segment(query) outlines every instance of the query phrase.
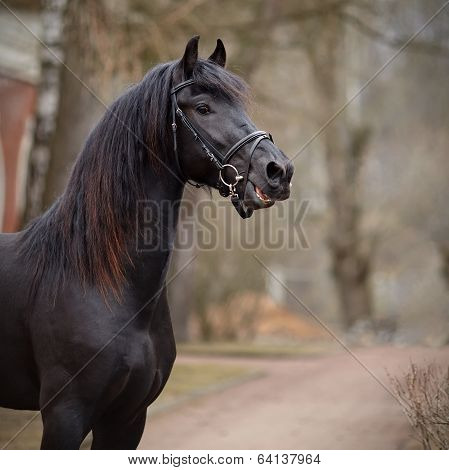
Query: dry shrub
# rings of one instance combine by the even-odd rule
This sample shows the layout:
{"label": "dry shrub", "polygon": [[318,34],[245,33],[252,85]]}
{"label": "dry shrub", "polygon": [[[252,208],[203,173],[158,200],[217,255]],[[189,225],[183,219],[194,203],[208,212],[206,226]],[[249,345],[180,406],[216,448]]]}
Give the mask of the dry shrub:
{"label": "dry shrub", "polygon": [[412,363],[410,371],[401,379],[392,378],[393,387],[405,413],[409,419],[419,440],[425,449],[449,449],[449,368],[445,369],[435,364],[431,364],[426,367],[420,367]]}
{"label": "dry shrub", "polygon": [[327,338],[326,332],[313,320],[303,315],[290,311],[287,307],[277,304],[268,296],[251,292],[243,292],[233,297],[225,304],[211,306],[206,312],[207,320],[212,332],[213,339],[226,341],[264,339],[305,340],[314,340]]}

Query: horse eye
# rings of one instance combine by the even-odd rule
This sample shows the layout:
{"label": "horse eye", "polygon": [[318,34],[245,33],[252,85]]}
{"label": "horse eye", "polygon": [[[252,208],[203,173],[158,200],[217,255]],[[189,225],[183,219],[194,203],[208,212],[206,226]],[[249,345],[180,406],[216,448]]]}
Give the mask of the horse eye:
{"label": "horse eye", "polygon": [[198,105],[196,109],[199,114],[205,115],[209,113],[209,111],[210,111],[208,106],[204,104]]}

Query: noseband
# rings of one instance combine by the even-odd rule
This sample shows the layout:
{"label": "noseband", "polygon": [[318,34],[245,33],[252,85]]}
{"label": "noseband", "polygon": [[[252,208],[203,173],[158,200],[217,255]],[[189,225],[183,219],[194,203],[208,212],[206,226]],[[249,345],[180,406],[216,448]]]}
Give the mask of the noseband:
{"label": "noseband", "polygon": [[[219,176],[216,186],[221,196],[226,197],[230,196],[232,203],[241,217],[245,219],[250,217],[254,213],[252,209],[245,207],[243,200],[241,200],[236,190],[238,183],[243,181],[243,196],[247,184],[252,156],[261,141],[268,139],[273,142],[272,135],[263,131],[255,131],[235,143],[224,155],[206,138],[200,132],[179,107],[177,101],[177,93],[181,90],[195,83],[195,80],[191,79],[182,82],[171,89],[172,119],[172,126],[175,158],[178,170],[181,176],[190,184],[196,187],[201,187],[201,185],[190,182],[182,169],[177,148],[177,131],[176,116],[180,121],[192,134],[195,140],[200,144],[205,157],[219,170]],[[253,142],[250,151],[246,172],[239,173],[236,167],[229,163],[232,157],[250,142]],[[223,173],[226,168],[234,172],[233,181],[227,181]]]}

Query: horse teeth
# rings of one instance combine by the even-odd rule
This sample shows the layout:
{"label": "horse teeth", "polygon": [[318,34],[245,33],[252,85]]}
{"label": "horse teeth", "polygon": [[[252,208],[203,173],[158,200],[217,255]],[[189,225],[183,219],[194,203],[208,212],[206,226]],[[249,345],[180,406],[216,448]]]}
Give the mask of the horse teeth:
{"label": "horse teeth", "polygon": [[255,188],[256,190],[256,194],[257,196],[262,202],[267,203],[271,202],[271,199],[264,193],[263,192],[260,188],[256,186]]}

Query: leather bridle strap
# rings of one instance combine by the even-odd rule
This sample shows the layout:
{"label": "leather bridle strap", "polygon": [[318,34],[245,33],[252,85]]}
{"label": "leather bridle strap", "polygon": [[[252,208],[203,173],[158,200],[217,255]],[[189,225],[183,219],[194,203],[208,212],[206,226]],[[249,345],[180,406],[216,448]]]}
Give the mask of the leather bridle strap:
{"label": "leather bridle strap", "polygon": [[[273,142],[272,135],[262,132],[256,139],[251,147],[247,166],[243,181],[243,188],[246,188],[248,180],[250,167],[253,155],[257,147],[263,140],[268,139]],[[244,204],[234,193],[231,197],[231,201],[240,216],[244,219],[251,217],[254,209],[246,208]],[[241,148],[236,149],[231,155],[231,151],[239,144],[239,142],[234,145],[228,153],[231,156]],[[245,144],[249,142],[245,142],[242,146],[242,148]]]}
{"label": "leather bridle strap", "polygon": [[[183,82],[172,88],[171,93],[172,119],[173,145],[176,164],[178,172],[187,183],[198,188],[204,186],[197,183],[191,183],[189,179],[186,175],[181,166],[177,146],[177,129],[176,118],[177,116],[184,125],[192,134],[196,141],[200,142],[203,151],[209,160],[220,170],[222,169],[222,164],[216,157],[214,152],[215,152],[221,155],[208,140],[203,137],[179,107],[177,103],[176,94],[181,90],[195,83],[194,79],[190,79]],[[211,147],[213,151],[210,150]]]}
{"label": "leather bridle strap", "polygon": [[231,147],[224,157],[223,163],[227,163],[232,157],[235,154],[240,150],[246,145],[251,142],[261,137],[266,138],[270,138],[268,134],[264,131],[256,131],[243,138]]}

